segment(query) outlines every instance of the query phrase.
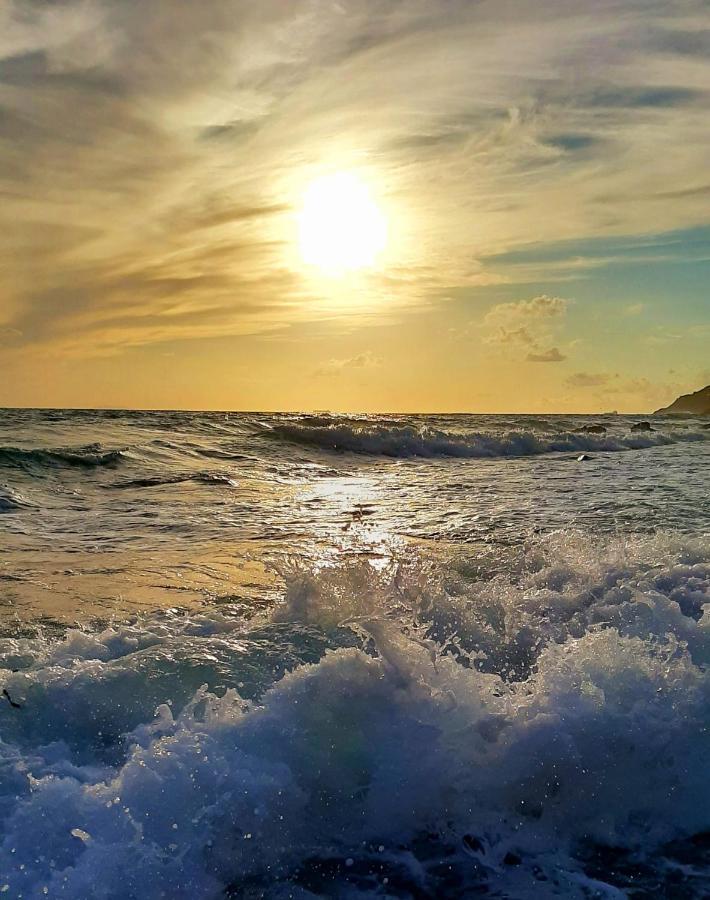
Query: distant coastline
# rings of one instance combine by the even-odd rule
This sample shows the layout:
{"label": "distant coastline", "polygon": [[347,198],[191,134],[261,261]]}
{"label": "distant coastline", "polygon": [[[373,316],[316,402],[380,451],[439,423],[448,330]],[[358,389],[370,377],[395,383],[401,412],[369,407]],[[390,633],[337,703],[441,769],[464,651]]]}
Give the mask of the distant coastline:
{"label": "distant coastline", "polygon": [[710,415],[710,384],[694,393],[682,395],[673,402],[669,406],[656,410],[654,414],[657,415],[681,413],[695,415]]}

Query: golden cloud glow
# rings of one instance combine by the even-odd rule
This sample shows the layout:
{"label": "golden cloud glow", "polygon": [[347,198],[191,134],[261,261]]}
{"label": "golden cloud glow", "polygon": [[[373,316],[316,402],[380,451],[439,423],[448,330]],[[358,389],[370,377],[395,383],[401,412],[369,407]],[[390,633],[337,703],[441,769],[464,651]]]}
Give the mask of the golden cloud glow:
{"label": "golden cloud glow", "polygon": [[[493,4],[290,0],[127,3],[117,0],[50,3],[0,1],[0,405],[278,409],[560,411],[655,409],[707,382],[707,89],[710,61],[698,44],[706,18],[701,0],[666,4],[613,0],[581,15],[578,0],[515,5],[513,17]],[[609,376],[603,385],[579,384],[578,373]]]}

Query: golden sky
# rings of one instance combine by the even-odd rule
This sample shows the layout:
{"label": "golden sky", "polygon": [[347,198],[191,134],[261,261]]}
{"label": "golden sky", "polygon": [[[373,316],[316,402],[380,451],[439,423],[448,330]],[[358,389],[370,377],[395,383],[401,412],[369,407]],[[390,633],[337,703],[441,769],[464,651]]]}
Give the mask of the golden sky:
{"label": "golden sky", "polygon": [[246,0],[60,0],[5,0],[0,18],[0,404],[251,409],[538,411],[646,410],[710,381],[710,227],[707,152],[710,136],[710,35],[704,3],[615,0],[534,2]]}

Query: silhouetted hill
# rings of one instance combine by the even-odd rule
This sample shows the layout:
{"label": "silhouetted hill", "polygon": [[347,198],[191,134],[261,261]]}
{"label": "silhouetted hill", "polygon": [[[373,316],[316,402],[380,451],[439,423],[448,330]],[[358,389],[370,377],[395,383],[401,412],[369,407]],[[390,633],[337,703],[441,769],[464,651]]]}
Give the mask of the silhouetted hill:
{"label": "silhouetted hill", "polygon": [[675,400],[672,404],[667,407],[657,410],[655,414],[684,413],[698,415],[710,415],[710,384],[697,392],[681,396]]}

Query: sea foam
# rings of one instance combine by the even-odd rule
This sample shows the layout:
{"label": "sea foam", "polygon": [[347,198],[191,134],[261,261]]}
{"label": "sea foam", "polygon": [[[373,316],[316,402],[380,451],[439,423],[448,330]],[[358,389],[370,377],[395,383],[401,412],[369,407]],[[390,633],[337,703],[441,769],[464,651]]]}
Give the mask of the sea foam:
{"label": "sea foam", "polygon": [[0,484],[0,513],[13,511],[32,506],[32,501],[25,495],[7,485]]}
{"label": "sea foam", "polygon": [[688,430],[657,431],[634,433],[622,429],[600,435],[564,431],[548,433],[528,430],[512,431],[501,434],[447,431],[430,427],[378,422],[342,422],[335,419],[320,418],[282,423],[274,426],[264,433],[276,439],[325,450],[403,458],[423,457],[494,458],[537,455],[558,452],[603,451],[623,451],[710,440],[708,432]]}
{"label": "sea foam", "polygon": [[0,811],[2,818],[0,885],[9,895],[124,898],[258,896],[456,896],[483,885],[508,897],[620,897],[624,892],[590,872],[589,854],[601,845],[642,861],[657,853],[661,873],[665,844],[710,829],[709,720],[710,710],[710,542],[669,536],[591,541],[588,536],[553,534],[512,553],[494,574],[476,575],[475,560],[458,557],[445,566],[422,565],[414,555],[377,567],[366,560],[313,572],[291,567],[282,602],[269,614],[247,623],[212,610],[182,615],[170,612],[97,630],[71,630],[59,641],[42,636],[4,638],[0,645],[4,699],[0,709]]}

